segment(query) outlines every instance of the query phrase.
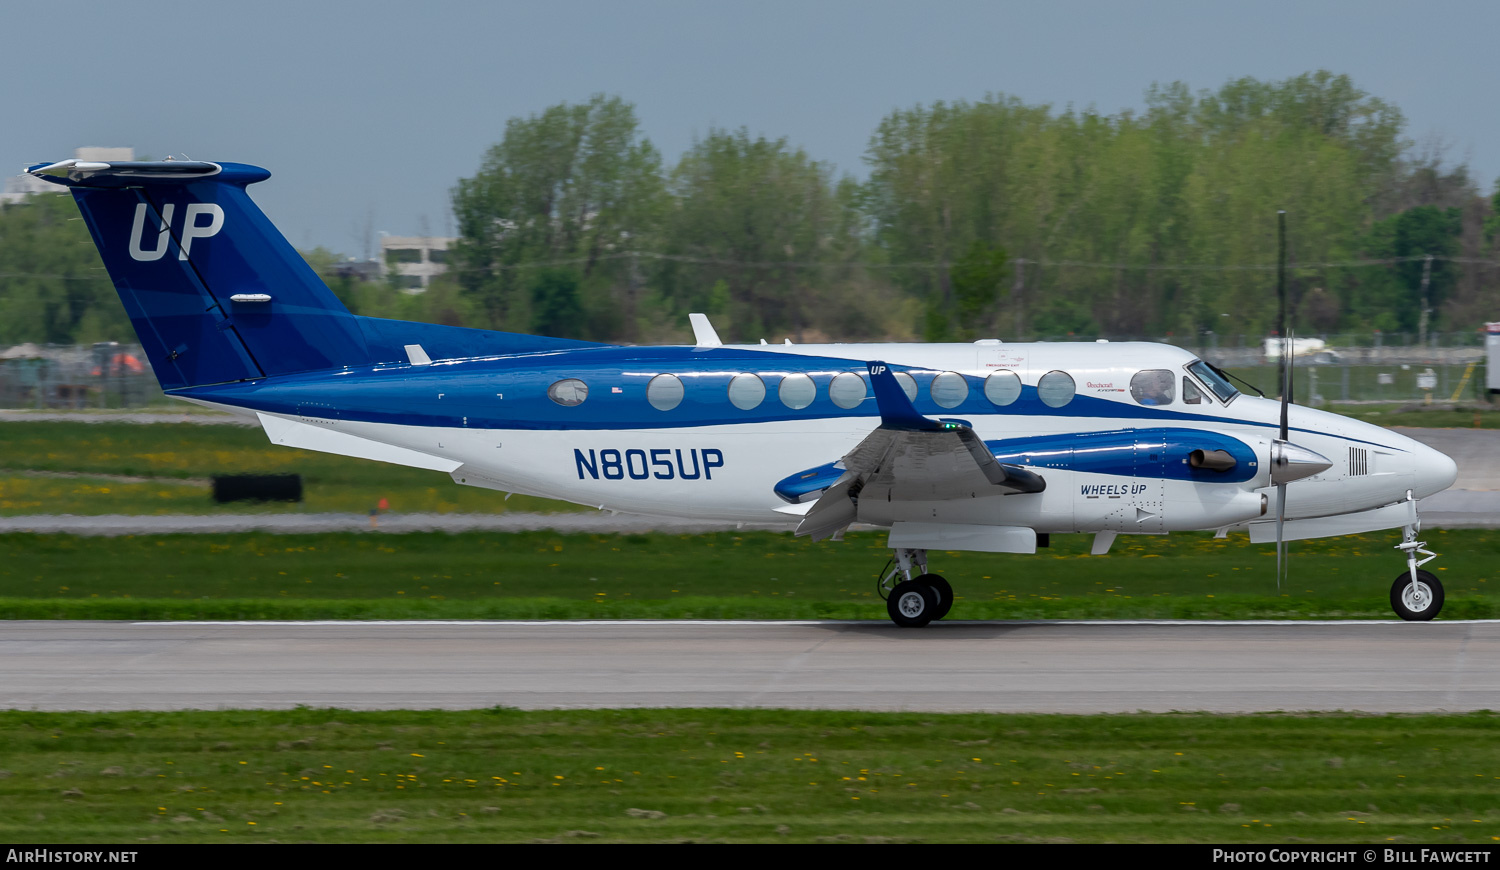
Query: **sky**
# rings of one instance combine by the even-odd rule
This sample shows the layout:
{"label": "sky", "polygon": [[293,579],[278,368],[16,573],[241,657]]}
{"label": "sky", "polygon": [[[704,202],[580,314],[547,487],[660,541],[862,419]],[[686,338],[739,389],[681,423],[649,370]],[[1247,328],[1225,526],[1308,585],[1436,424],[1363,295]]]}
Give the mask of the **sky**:
{"label": "sky", "polygon": [[1005,2],[1001,0],[676,2],[672,0],[551,0],[525,3],[472,0],[329,2],[103,2],[72,0],[45,13],[9,7],[0,59],[0,175],[16,174],[28,163],[66,159],[79,145],[130,146],[143,155],[254,163],[274,173],[251,193],[294,244],[362,256],[366,225],[396,235],[452,233],[448,194],[456,180],[473,174],[509,119],[607,92],[634,104],[644,133],[671,163],[709,129],[746,127],[751,134],[783,139],[854,176],[864,178],[863,152],[880,119],[896,108],[1003,93],[1060,108],[1139,109],[1152,82],[1184,81],[1198,91],[1244,76],[1276,81],[1320,68],[1347,74],[1365,91],[1397,105],[1407,117],[1409,138],[1445,144],[1450,162],[1466,162],[1486,194],[1500,175],[1500,73],[1500,4],[1493,0],[1178,2]]}

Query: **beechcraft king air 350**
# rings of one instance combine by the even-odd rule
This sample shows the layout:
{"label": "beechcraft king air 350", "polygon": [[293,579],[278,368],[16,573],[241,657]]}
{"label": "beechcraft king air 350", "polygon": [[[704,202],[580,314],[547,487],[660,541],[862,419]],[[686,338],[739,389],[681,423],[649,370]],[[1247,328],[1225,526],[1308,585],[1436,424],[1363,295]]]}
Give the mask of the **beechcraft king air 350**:
{"label": "beechcraft king air 350", "polygon": [[880,582],[893,621],[909,627],[943,618],[954,600],[950,585],[927,567],[929,550],[1032,553],[1055,533],[1092,533],[1094,554],[1106,553],[1117,536],[1192,530],[1247,531],[1252,541],[1269,543],[1400,528],[1407,565],[1391,589],[1392,606],[1403,619],[1430,620],[1443,605],[1442,584],[1420,565],[1434,557],[1419,540],[1418,500],[1451,486],[1457,467],[1447,456],[1391,431],[1328,413],[1240,393],[1223,373],[1183,348],[1145,343],[723,345],[704,316],[692,315],[696,346],[633,347],[360,317],[348,312],[252,201],[246,188],[270,173],[243,163],[179,162],[68,162],[31,166],[28,173],[70,188],[164,391],[171,396],[255,418],[274,443],[446,472],[459,484],[551,497],[617,511],[746,523],[795,522],[798,535],[837,539],[854,522],[888,528],[894,566]]}

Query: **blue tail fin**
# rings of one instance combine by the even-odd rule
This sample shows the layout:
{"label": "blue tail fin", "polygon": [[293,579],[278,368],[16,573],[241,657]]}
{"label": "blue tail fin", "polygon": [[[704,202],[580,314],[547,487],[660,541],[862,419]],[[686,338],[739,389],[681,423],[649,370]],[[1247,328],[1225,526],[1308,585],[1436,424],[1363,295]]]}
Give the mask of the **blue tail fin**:
{"label": "blue tail fin", "polygon": [[267,170],[245,164],[184,162],[64,163],[29,167],[31,174],[70,187],[140,340],[164,389],[198,386],[368,363],[370,354],[357,321],[250,199],[246,186],[269,177]]}

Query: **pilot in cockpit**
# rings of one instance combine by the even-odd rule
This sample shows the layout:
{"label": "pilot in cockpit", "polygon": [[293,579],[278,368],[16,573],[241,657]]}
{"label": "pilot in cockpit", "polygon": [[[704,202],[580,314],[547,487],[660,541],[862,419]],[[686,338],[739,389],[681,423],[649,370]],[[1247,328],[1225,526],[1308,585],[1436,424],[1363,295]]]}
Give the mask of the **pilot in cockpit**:
{"label": "pilot in cockpit", "polygon": [[1171,372],[1165,371],[1142,372],[1136,397],[1140,404],[1150,406],[1158,406],[1171,404],[1174,400],[1174,378]]}

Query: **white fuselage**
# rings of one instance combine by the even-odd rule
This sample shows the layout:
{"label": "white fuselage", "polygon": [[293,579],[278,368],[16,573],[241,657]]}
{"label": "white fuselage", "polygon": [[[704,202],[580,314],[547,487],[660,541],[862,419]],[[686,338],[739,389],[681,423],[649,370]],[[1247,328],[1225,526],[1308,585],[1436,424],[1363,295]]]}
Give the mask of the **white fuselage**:
{"label": "white fuselage", "polygon": [[[1170,402],[1145,408],[1130,392],[1132,377],[1145,370],[1164,370],[1180,381],[1196,356],[1178,347],[1141,343],[1059,343],[918,344],[751,346],[749,351],[850,360],[847,370],[859,372],[865,361],[877,358],[913,368],[983,377],[998,371],[1011,371],[1029,388],[1051,371],[1070,374],[1078,396],[1105,400],[1120,410],[1095,415],[961,412],[984,441],[1084,432],[1177,427],[1211,431],[1238,438],[1255,451],[1262,470],[1255,478],[1231,485],[1115,474],[1092,474],[1060,468],[1037,468],[1047,481],[1045,492],[926,502],[861,500],[859,520],[884,525],[904,521],[1033,527],[1037,532],[1103,531],[1160,532],[1233,527],[1276,512],[1276,491],[1268,477],[1270,447],[1277,436],[1280,407],[1276,400],[1238,394],[1225,403],[1200,382],[1198,401],[1189,405],[1181,388]],[[616,511],[696,519],[761,523],[796,522],[772,490],[775,481],[844,456],[881,422],[876,415],[624,429],[475,429],[302,418],[297,422],[430,456],[459,483],[554,498]],[[1456,471],[1450,458],[1396,432],[1329,413],[1292,405],[1288,440],[1328,458],[1331,468],[1288,486],[1287,518],[1294,519],[1359,512],[1433,494],[1452,484]],[[656,462],[656,466],[596,476],[576,459],[608,450]],[[361,456],[357,450],[322,447],[305,440],[300,445]],[[757,372],[769,380],[777,373],[764,367]],[[412,376],[434,376],[439,373],[413,370]]]}

